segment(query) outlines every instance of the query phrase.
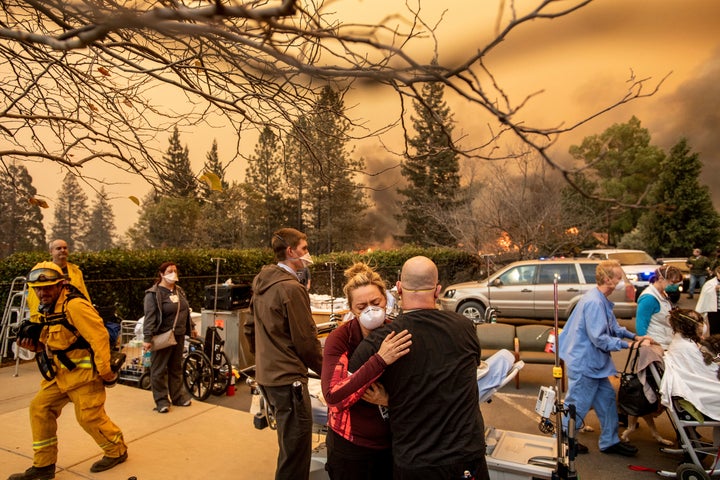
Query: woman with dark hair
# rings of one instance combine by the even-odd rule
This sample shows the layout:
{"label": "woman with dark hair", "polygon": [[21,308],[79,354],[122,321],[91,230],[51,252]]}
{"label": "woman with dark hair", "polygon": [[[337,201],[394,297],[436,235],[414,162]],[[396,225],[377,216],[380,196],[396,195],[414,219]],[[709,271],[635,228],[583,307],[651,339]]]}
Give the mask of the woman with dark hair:
{"label": "woman with dark hair", "polygon": [[661,345],[663,349],[667,349],[673,334],[668,318],[669,312],[674,307],[668,295],[678,291],[679,285],[682,281],[682,274],[678,268],[673,266],[662,266],[655,270],[648,287],[644,289],[637,302],[636,323],[636,334],[643,336],[647,335]]}
{"label": "woman with dark hair", "polygon": [[[670,315],[670,323],[674,332],[672,341],[664,357],[664,373],[660,387],[662,404],[668,406],[673,397],[679,397],[690,404],[703,415],[712,419],[720,420],[720,384],[717,377],[719,366],[714,363],[706,364],[701,350],[700,341],[706,334],[707,326],[701,314],[693,310],[687,309],[673,309]],[[714,432],[716,445],[720,443],[720,432]],[[686,408],[688,412],[694,410]]]}
{"label": "woman with dark hair", "polygon": [[[178,269],[174,262],[165,262],[160,265],[154,285],[146,290],[144,299],[143,346],[145,351],[151,350],[151,385],[156,410],[160,413],[168,413],[171,404],[177,406],[191,406],[191,397],[183,386],[182,365],[185,335],[194,335],[190,318],[190,309],[185,293],[178,284]],[[152,348],[152,336],[174,329],[176,344],[159,350]]]}

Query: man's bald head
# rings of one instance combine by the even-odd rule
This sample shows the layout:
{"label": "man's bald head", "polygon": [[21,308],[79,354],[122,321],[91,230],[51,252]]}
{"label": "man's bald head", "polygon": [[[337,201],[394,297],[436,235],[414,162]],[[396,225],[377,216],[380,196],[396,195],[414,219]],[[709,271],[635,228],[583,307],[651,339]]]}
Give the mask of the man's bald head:
{"label": "man's bald head", "polygon": [[435,288],[438,282],[438,271],[436,266],[432,260],[423,256],[416,256],[407,260],[403,266],[401,274],[401,280],[403,288],[407,291],[416,290],[431,290]]}
{"label": "man's bald head", "polygon": [[67,243],[61,239],[55,239],[49,243],[49,250],[52,257],[52,261],[63,269],[67,264],[67,262],[69,251]]}

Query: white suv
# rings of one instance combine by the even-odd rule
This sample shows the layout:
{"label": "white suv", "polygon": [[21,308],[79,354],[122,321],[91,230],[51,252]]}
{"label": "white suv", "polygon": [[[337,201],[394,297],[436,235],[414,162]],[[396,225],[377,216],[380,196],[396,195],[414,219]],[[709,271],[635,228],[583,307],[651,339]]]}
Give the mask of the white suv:
{"label": "white suv", "polygon": [[641,250],[619,249],[597,249],[582,251],[582,254],[592,259],[601,260],[609,259],[618,261],[621,265],[628,279],[636,288],[636,295],[639,296],[642,291],[649,285],[649,280],[659,265],[649,254]]}

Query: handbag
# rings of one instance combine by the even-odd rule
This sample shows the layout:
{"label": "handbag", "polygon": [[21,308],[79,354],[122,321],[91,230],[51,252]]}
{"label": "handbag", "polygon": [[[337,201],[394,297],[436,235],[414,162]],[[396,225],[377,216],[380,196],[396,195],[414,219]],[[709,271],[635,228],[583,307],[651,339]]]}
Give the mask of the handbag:
{"label": "handbag", "polygon": [[174,333],[174,329],[177,322],[179,316],[180,306],[180,302],[178,302],[178,308],[175,319],[173,325],[171,329],[167,331],[153,336],[151,340],[152,345],[151,347],[151,351],[156,351],[167,348],[173,346],[177,344]]}
{"label": "handbag", "polygon": [[658,401],[650,402],[645,395],[643,385],[640,381],[637,374],[636,367],[639,355],[639,349],[631,347],[630,352],[621,376],[617,403],[619,411],[628,415],[639,417],[653,413],[658,410]]}

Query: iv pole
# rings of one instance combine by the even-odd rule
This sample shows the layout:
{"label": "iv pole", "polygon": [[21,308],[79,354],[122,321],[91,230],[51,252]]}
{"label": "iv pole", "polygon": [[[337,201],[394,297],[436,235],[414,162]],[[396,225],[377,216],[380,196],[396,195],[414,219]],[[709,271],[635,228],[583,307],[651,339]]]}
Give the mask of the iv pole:
{"label": "iv pole", "polygon": [[[557,431],[557,456],[556,469],[552,474],[552,480],[577,480],[578,476],[575,468],[575,460],[577,453],[577,445],[575,436],[576,420],[576,411],[574,405],[565,406],[560,395],[562,389],[563,373],[559,357],[558,284],[559,277],[556,272],[553,283],[554,297],[554,329],[555,339],[553,377],[555,378],[555,396],[556,402],[555,406]],[[562,421],[563,415],[568,415],[567,432],[563,430]],[[563,436],[568,436],[565,441]]]}

